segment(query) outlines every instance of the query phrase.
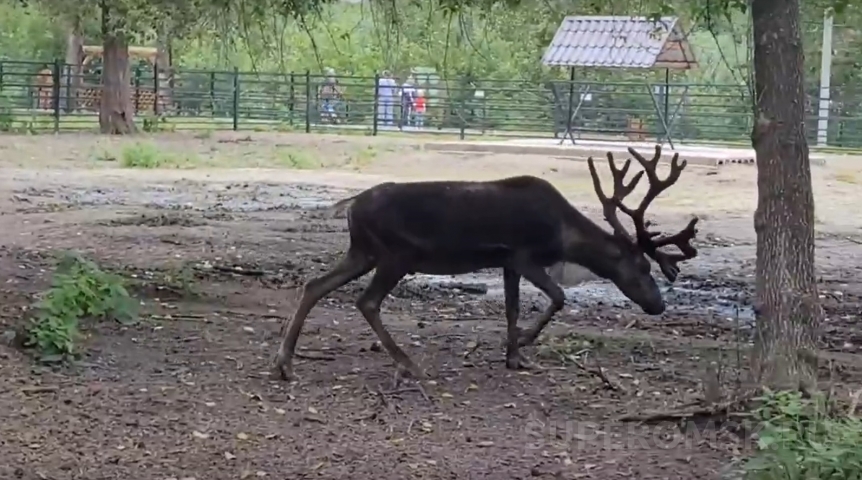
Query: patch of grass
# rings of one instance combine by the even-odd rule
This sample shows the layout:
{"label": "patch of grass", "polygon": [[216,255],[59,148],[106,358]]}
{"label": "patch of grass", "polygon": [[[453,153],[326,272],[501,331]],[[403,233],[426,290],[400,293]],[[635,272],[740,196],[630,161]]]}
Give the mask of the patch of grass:
{"label": "patch of grass", "polygon": [[193,154],[189,154],[183,157],[164,152],[154,145],[150,143],[136,143],[132,145],[124,147],[120,155],[121,165],[126,168],[142,168],[146,169],[163,168],[192,168],[200,163],[199,159]]}
{"label": "patch of grass", "polygon": [[371,165],[378,156],[378,152],[373,145],[368,145],[367,147],[359,150],[349,158],[348,165],[352,166],[355,170],[360,170]]}
{"label": "patch of grass", "polygon": [[124,147],[121,153],[121,163],[123,167],[130,168],[158,168],[164,166],[167,162],[167,156],[152,144],[146,143],[136,143],[136,144]]}
{"label": "patch of grass", "polygon": [[163,132],[170,132],[175,131],[176,125],[169,122],[167,117],[163,115],[148,115],[143,117],[141,123],[143,131],[148,133]]}
{"label": "patch of grass", "polygon": [[210,139],[213,135],[215,130],[211,129],[206,129],[194,135],[194,138],[199,139]]}
{"label": "patch of grass", "polygon": [[116,155],[106,150],[101,151],[93,154],[92,159],[97,162],[113,162],[117,161]]}
{"label": "patch of grass", "polygon": [[14,127],[14,115],[11,108],[8,106],[8,102],[4,97],[0,96],[0,132],[11,132]]}
{"label": "patch of grass", "polygon": [[839,182],[851,184],[858,184],[859,180],[855,173],[846,171],[845,172],[841,172],[834,174],[834,179]]}
{"label": "patch of grass", "polygon": [[583,355],[594,351],[601,350],[606,346],[604,338],[598,337],[590,339],[585,336],[576,334],[567,334],[560,336],[546,336],[537,353],[539,357],[550,360],[554,360],[564,365],[575,363],[581,361]]}
{"label": "patch of grass", "polygon": [[760,399],[761,405],[755,412],[755,417],[762,427],[758,435],[757,452],[745,463],[745,480],[776,480],[847,479],[862,478],[862,449],[858,448],[862,440],[862,421],[854,416],[836,412],[822,394],[805,399],[800,392],[767,392]]}
{"label": "patch of grass", "polygon": [[313,169],[323,167],[320,161],[312,155],[305,151],[290,149],[279,149],[276,154],[276,160],[277,164],[288,168],[299,169]]}
{"label": "patch of grass", "polygon": [[279,123],[274,127],[277,132],[296,132],[300,131],[300,126],[283,121]]}
{"label": "patch of grass", "polygon": [[130,324],[136,321],[135,303],[126,290],[123,280],[119,276],[102,271],[96,264],[78,255],[70,254],[62,258],[55,273],[51,288],[45,292],[35,306],[35,316],[30,319],[25,346],[32,347],[38,351],[44,361],[56,361],[63,360],[77,353],[76,344],[80,337],[79,326],[83,320],[100,320],[111,319],[124,324]]}
{"label": "patch of grass", "polygon": [[156,288],[162,288],[174,291],[184,296],[197,297],[201,294],[197,284],[194,268],[188,264],[184,264],[178,268],[165,272],[161,280],[162,285]]}

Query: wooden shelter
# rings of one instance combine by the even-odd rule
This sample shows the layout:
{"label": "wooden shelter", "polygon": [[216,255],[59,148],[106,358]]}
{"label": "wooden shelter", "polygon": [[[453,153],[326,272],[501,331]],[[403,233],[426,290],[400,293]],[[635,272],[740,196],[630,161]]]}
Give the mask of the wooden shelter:
{"label": "wooden shelter", "polygon": [[[698,66],[692,49],[677,17],[663,17],[654,21],[643,17],[613,16],[569,16],[564,19],[543,56],[542,61],[544,65],[570,68],[570,76],[568,110],[566,132],[560,143],[564,142],[567,136],[575,143],[572,125],[589,93],[589,85],[581,94],[578,104],[574,105],[575,67],[626,69],[665,69],[663,107],[653,90],[649,89],[658,117],[663,127],[663,135],[673,148],[671,134],[674,121],[688,93],[687,88],[674,112],[670,113],[669,96],[670,70],[686,70]],[[629,131],[635,127],[629,119]]]}
{"label": "wooden shelter", "polygon": [[[128,50],[130,59],[145,59],[153,69],[154,75],[153,85],[133,85],[133,102],[137,112],[152,112],[157,113],[164,110],[166,106],[170,104],[169,69],[159,68],[159,49],[154,47],[129,46]],[[53,109],[54,82],[57,75],[51,67],[38,71],[35,84],[38,108],[45,109]],[[74,93],[74,106],[71,110],[85,110],[98,111],[100,106],[102,85],[88,85],[84,84],[71,89]],[[104,51],[102,45],[82,45],[83,59],[77,70],[80,71],[90,65],[94,60],[102,57]],[[159,89],[158,105],[156,101],[156,89]],[[67,72],[62,76],[70,77],[71,73]],[[72,65],[65,68],[71,69]]]}

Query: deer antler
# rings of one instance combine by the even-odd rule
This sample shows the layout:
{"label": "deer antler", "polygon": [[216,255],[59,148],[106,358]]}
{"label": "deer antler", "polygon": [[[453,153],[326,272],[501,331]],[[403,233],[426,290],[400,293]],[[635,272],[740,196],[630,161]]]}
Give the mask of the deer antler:
{"label": "deer antler", "polygon": [[[675,153],[671,162],[671,171],[665,179],[659,179],[656,171],[661,155],[661,145],[656,145],[655,154],[651,160],[646,159],[634,149],[629,146],[628,150],[645,170],[638,173],[628,185],[624,185],[623,180],[632,160],[627,160],[623,168],[618,170],[614,164],[612,154],[608,152],[608,158],[614,181],[614,195],[608,199],[601,190],[600,182],[591,158],[588,162],[594,185],[604,209],[605,217],[617,233],[623,234],[631,239],[616,216],[617,208],[631,217],[635,228],[634,240],[644,252],[655,260],[668,280],[674,282],[679,272],[678,263],[695,257],[698,251],[690,244],[696,234],[697,217],[691,220],[686,228],[676,234],[659,238],[660,232],[652,232],[648,230],[649,222],[645,220],[645,213],[650,204],[664,191],[676,183],[687,164],[685,160],[678,162],[679,154]],[[637,209],[632,210],[623,204],[622,200],[632,191],[645,173],[650,184],[649,189]],[[660,251],[660,247],[674,245],[678,247],[681,253],[673,254]]]}
{"label": "deer antler", "polygon": [[632,192],[640,180],[643,176],[644,172],[642,171],[635,175],[628,184],[624,184],[624,179],[632,161],[627,159],[622,169],[617,169],[612,153],[608,151],[607,155],[609,167],[612,174],[614,187],[612,196],[610,198],[605,195],[601,186],[601,181],[596,170],[592,157],[588,157],[588,166],[592,177],[594,188],[603,207],[603,213],[606,220],[612,227],[616,234],[633,241],[632,236],[622,224],[617,215],[618,206],[622,205],[622,200]]}

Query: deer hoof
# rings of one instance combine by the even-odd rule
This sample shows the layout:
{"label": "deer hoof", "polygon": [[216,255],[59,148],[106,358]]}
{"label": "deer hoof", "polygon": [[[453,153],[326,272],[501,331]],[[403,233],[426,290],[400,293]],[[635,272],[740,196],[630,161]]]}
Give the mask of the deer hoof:
{"label": "deer hoof", "polygon": [[270,372],[270,379],[274,380],[291,381],[296,380],[296,376],[293,372],[291,367],[286,365],[275,365]]}
{"label": "deer hoof", "polygon": [[422,369],[415,365],[407,366],[400,366],[400,365],[396,368],[395,377],[398,378],[410,378],[418,381],[425,380],[429,379],[429,375]]}
{"label": "deer hoof", "polygon": [[520,354],[516,355],[507,356],[506,363],[507,369],[514,370],[533,370],[538,367],[530,360],[524,357]]}

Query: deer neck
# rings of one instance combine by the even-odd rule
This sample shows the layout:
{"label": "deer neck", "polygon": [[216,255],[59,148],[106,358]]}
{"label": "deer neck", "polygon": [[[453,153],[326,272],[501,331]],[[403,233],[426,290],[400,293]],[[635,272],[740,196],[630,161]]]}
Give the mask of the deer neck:
{"label": "deer neck", "polygon": [[619,258],[620,252],[619,240],[612,234],[608,232],[581,214],[580,217],[566,223],[562,231],[562,244],[566,262],[581,265],[600,277],[607,278],[613,268],[614,259]]}

